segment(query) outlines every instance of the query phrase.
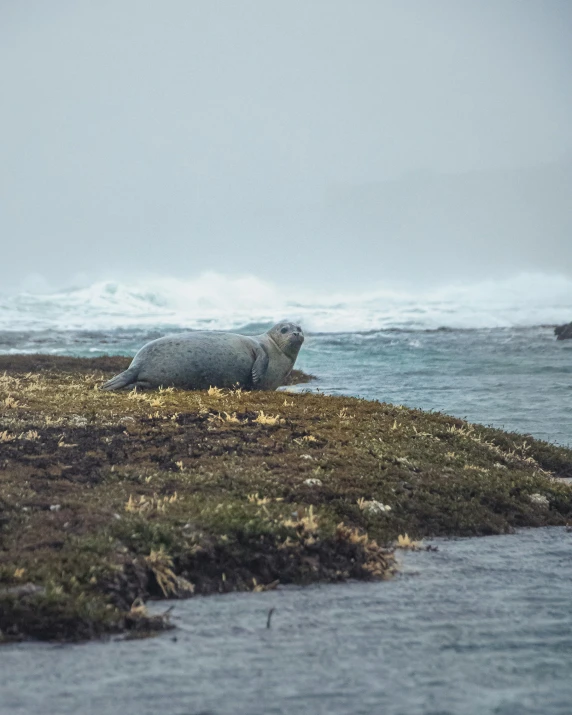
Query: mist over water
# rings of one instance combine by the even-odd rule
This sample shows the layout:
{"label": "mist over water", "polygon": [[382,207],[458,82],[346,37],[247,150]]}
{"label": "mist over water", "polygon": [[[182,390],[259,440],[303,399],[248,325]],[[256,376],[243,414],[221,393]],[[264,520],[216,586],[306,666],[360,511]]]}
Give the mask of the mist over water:
{"label": "mist over water", "polygon": [[[271,283],[303,285],[309,290],[357,294],[383,280],[409,281],[424,288],[535,271],[572,275],[572,82],[572,5],[567,0],[439,1],[347,0],[216,2],[124,0],[120,3],[56,3],[0,4],[0,80],[2,87],[0,166],[0,281],[14,289],[35,272],[56,286],[80,271],[88,276],[87,286],[106,276],[125,284],[151,270],[182,282],[209,270],[228,275],[251,274]],[[284,307],[273,298],[268,309]]]}
{"label": "mist over water", "polygon": [[382,282],[370,290],[350,291],[288,287],[251,275],[239,277],[208,271],[193,279],[184,280],[167,277],[153,277],[126,282],[102,281],[83,287],[50,292],[23,292],[0,295],[0,331],[67,330],[111,330],[119,328],[196,329],[238,330],[260,325],[264,327],[286,318],[302,322],[306,331],[312,333],[335,333],[395,330],[473,329],[543,325],[568,322],[572,316],[572,279],[564,276],[529,273],[498,280],[452,283],[428,290],[386,287]]}

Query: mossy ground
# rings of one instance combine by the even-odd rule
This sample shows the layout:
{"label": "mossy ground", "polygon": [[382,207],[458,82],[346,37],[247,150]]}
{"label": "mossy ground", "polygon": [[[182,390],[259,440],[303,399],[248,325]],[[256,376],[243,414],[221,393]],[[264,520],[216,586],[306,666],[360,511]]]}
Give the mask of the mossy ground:
{"label": "mossy ground", "polygon": [[279,584],[386,577],[396,569],[391,547],[399,536],[476,535],[503,533],[515,527],[565,524],[572,516],[572,488],[554,477],[572,477],[572,452],[531,438],[474,425],[452,417],[363,400],[306,393],[187,392],[167,390],[144,393],[102,392],[97,387],[125,366],[125,358],[85,359],[18,356],[0,358],[0,637],[6,640],[29,638],[74,640],[116,632],[147,632],[167,626],[163,619],[150,617],[142,605],[146,599],[272,588]]}

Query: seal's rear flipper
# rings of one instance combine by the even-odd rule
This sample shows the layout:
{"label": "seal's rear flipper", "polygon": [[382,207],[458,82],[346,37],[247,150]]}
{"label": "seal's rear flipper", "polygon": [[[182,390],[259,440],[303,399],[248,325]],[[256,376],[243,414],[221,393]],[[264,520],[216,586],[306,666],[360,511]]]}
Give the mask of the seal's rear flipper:
{"label": "seal's rear flipper", "polygon": [[128,369],[109,380],[100,388],[103,390],[117,390],[135,384],[137,380],[138,370],[134,368],[128,368]]}

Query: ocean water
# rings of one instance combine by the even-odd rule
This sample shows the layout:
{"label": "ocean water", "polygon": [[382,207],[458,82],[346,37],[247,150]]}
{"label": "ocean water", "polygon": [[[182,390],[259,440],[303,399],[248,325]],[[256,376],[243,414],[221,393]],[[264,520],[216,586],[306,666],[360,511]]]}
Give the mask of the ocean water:
{"label": "ocean water", "polygon": [[[144,715],[160,711],[167,715],[372,713],[390,715],[564,715],[572,713],[572,611],[569,604],[572,573],[572,534],[563,529],[540,529],[499,537],[439,541],[439,552],[404,554],[403,573],[391,582],[285,589],[263,594],[237,594],[175,603],[176,631],[151,640],[70,646],[20,645],[1,648],[0,712],[18,715],[81,713]],[[233,279],[211,274],[190,282],[153,280],[133,284],[105,283],[45,295],[21,294],[0,297],[0,353],[39,352],[84,356],[108,354],[132,355],[148,340],[184,329],[223,329],[257,335],[282,317],[302,322],[307,336],[296,366],[318,376],[317,382],[293,388],[359,396],[442,412],[572,446],[572,341],[556,341],[552,326],[572,320],[572,281],[562,277],[520,276],[501,282],[447,287],[422,294],[380,290],[358,295],[289,295],[255,278]],[[276,608],[271,629],[265,629],[268,609]]]}

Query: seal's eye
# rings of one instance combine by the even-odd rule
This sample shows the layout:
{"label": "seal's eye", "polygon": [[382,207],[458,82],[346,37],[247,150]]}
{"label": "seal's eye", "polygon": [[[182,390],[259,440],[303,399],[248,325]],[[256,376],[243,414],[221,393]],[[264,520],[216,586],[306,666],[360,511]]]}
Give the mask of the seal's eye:
{"label": "seal's eye", "polygon": [[284,334],[289,331],[287,327],[283,327],[281,330],[281,333]]}

